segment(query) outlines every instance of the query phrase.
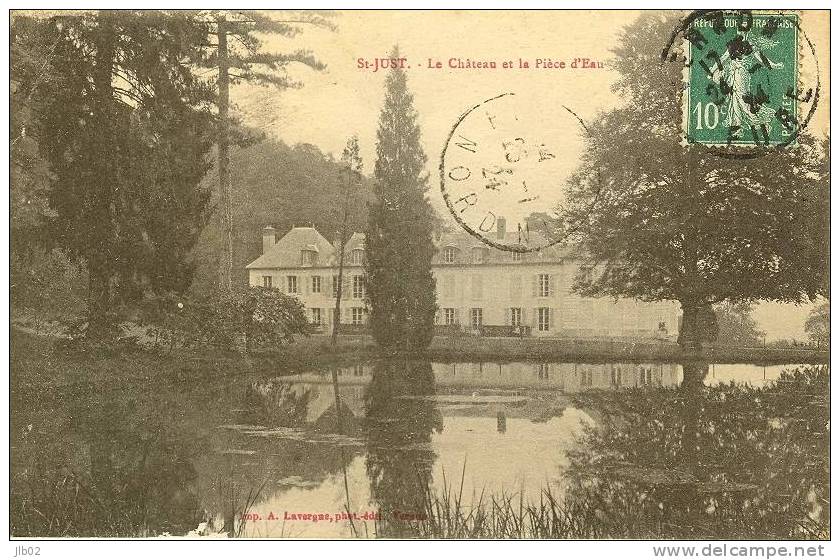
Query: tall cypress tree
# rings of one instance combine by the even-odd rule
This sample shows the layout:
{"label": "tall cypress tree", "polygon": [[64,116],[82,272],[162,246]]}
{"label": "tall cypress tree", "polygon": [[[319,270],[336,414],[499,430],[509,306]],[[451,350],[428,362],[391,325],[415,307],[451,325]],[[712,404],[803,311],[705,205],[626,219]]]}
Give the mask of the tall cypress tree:
{"label": "tall cypress tree", "polygon": [[[427,159],[420,145],[420,133],[412,95],[408,92],[406,72],[394,67],[387,76],[385,102],[380,116],[377,137],[377,158],[374,172],[376,200],[370,207],[366,244],[367,297],[370,309],[370,322],[373,335],[378,345],[390,351],[425,349],[431,341],[436,308],[434,279],[431,272],[431,260],[435,250],[432,240],[432,226],[433,212],[425,196],[428,186],[428,174],[423,170]],[[395,46],[390,57],[400,57]]]}

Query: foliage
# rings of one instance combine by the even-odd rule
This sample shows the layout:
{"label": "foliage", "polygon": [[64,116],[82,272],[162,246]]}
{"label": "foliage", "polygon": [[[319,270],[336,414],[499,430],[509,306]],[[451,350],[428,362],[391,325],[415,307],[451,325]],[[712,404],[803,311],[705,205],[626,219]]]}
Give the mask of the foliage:
{"label": "foliage", "polygon": [[[408,90],[406,72],[399,68],[392,68],[386,79],[386,95],[377,133],[377,158],[374,172],[376,201],[370,206],[366,242],[367,297],[370,309],[370,322],[374,338],[381,347],[391,350],[410,350],[425,349],[432,341],[434,317],[436,311],[435,282],[431,272],[431,260],[435,252],[431,233],[433,211],[425,197],[429,179],[423,169],[427,160],[420,143],[420,133],[412,96]],[[391,56],[398,55],[395,48]]]}
{"label": "foliage", "polygon": [[341,230],[338,247],[339,257],[339,265],[336,298],[331,343],[335,347],[341,324],[341,302],[343,294],[345,254],[345,247],[348,237],[348,219],[351,196],[355,192],[362,179],[362,161],[359,146],[358,137],[354,135],[348,139],[343,151],[341,161],[343,167],[339,179],[343,196],[339,207],[341,215]]}
{"label": "foliage", "polygon": [[[31,92],[31,112],[34,117],[33,134],[53,177],[48,193],[47,242],[65,250],[70,257],[84,262],[88,270],[89,293],[88,304],[89,332],[96,336],[110,332],[104,319],[119,303],[138,298],[147,286],[154,290],[184,289],[189,283],[192,268],[187,256],[208,216],[208,192],[199,188],[199,182],[210,167],[206,159],[214,120],[210,110],[212,89],[192,73],[194,67],[183,62],[200,58],[201,29],[189,14],[174,15],[153,11],[101,11],[68,16],[58,15],[17,27],[21,35],[14,39],[24,44],[22,34],[35,33],[38,42],[51,46],[46,62],[38,72],[22,70],[18,77],[22,90]],[[46,72],[50,79],[39,79]]]}
{"label": "foliage", "polygon": [[144,298],[138,312],[139,324],[145,328],[154,348],[170,351],[174,348],[214,346],[231,350],[240,349],[240,343],[244,342],[247,348],[292,342],[295,335],[309,333],[310,326],[306,317],[304,308],[298,299],[284,294],[277,290],[260,287],[249,287],[215,297],[191,301],[173,292]]}
{"label": "foliage", "polygon": [[43,221],[49,213],[46,197],[50,179],[49,167],[39,151],[37,139],[33,134],[36,122],[33,112],[33,98],[40,86],[57,79],[50,63],[50,45],[34,19],[13,16],[11,51],[10,94],[10,184],[11,252],[19,259],[28,259],[41,240]]}
{"label": "foliage", "polygon": [[[234,232],[235,284],[246,285],[248,281],[246,265],[262,254],[261,230],[269,223],[283,235],[295,225],[312,225],[332,241],[334,234],[342,229],[342,213],[339,201],[343,199],[344,185],[337,179],[342,176],[343,165],[310,144],[287,145],[280,140],[271,138],[252,145],[235,148],[231,151],[231,167],[235,175],[233,183],[234,219],[237,226]],[[202,296],[215,291],[218,280],[219,241],[217,227],[206,227],[194,251],[198,265],[190,292],[194,296]],[[371,198],[371,182],[364,177],[348,204],[347,231],[363,231],[366,217],[366,204]],[[218,205],[215,174],[205,177],[203,187],[214,190],[214,202]]]}
{"label": "foliage", "polygon": [[25,309],[33,310],[47,314],[48,318],[54,317],[59,318],[84,314],[87,278],[84,267],[69,259],[63,251],[56,249],[46,251],[33,246],[28,253],[13,251],[10,256],[10,272],[11,280],[10,291],[13,311]]}
{"label": "foliage", "polygon": [[813,309],[810,313],[805,323],[805,330],[811,340],[820,347],[828,347],[830,342],[830,303],[826,301]]}
{"label": "foliage", "polygon": [[204,23],[203,27],[209,52],[202,51],[207,57],[195,59],[194,63],[209,67],[216,72],[216,82],[218,86],[218,124],[216,137],[219,186],[222,212],[218,221],[220,235],[224,249],[224,262],[220,261],[220,288],[229,293],[233,290],[235,261],[234,240],[234,208],[229,151],[231,139],[230,98],[230,86],[244,81],[280,88],[300,87],[301,83],[291,80],[287,71],[290,64],[299,63],[317,70],[324,70],[325,66],[309,52],[300,50],[286,54],[262,52],[263,42],[267,36],[293,37],[301,31],[300,23],[331,28],[329,21],[321,15],[305,11],[289,12],[295,19],[280,20],[276,17],[270,17],[260,11],[246,10],[210,10],[195,13],[197,20]]}
{"label": "foliage", "polygon": [[757,346],[761,343],[765,333],[759,330],[756,321],[752,318],[753,304],[747,301],[735,303],[725,302],[717,305],[714,310],[718,326],[717,345],[750,347]]}
{"label": "foliage", "polygon": [[631,390],[622,394],[580,395],[580,405],[595,408],[606,421],[604,426],[587,430],[584,448],[570,455],[572,484],[568,496],[573,499],[597,500],[599,510],[633,512],[633,520],[647,527],[667,526],[661,538],[811,538],[828,533],[829,448],[828,367],[812,366],[784,371],[778,380],[764,388],[733,384],[705,385],[709,364],[684,364],[685,380],[681,387],[653,391]]}
{"label": "foliage", "polygon": [[682,121],[680,95],[682,64],[660,62],[663,44],[676,25],[676,18],[647,13],[623,31],[616,45],[614,67],[619,76],[613,90],[623,98],[624,105],[599,116],[589,127],[587,157],[572,180],[570,203],[559,210],[581,227],[577,236],[583,265],[574,287],[580,294],[590,296],[632,297],[647,301],[678,300],[683,307],[683,341],[690,345],[698,339],[696,320],[699,310],[716,303],[763,299],[797,303],[827,293],[827,238],[815,237],[826,222],[816,215],[827,212],[826,143],[801,133],[797,144],[782,150],[770,148],[753,159],[726,159],[699,145],[683,146],[680,141]]}

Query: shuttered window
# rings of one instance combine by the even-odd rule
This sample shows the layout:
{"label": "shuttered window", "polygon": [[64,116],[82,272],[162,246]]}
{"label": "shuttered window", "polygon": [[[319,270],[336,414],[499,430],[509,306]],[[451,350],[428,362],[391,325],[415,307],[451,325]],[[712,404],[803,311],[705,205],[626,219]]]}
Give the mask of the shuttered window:
{"label": "shuttered window", "polygon": [[518,327],[522,325],[522,309],[518,307],[511,307],[508,311],[509,318],[507,324],[514,327]]}
{"label": "shuttered window", "polygon": [[360,299],[364,298],[364,276],[358,275],[353,276],[353,299]]}
{"label": "shuttered window", "polygon": [[551,289],[551,275],[547,274],[539,274],[538,279],[538,297],[549,297]]}
{"label": "shuttered window", "polygon": [[478,328],[482,326],[483,322],[483,310],[480,308],[471,308],[471,326],[474,328]]}
{"label": "shuttered window", "polygon": [[546,332],[550,330],[550,308],[544,307],[540,307],[537,311],[537,322],[538,330],[542,332]]}

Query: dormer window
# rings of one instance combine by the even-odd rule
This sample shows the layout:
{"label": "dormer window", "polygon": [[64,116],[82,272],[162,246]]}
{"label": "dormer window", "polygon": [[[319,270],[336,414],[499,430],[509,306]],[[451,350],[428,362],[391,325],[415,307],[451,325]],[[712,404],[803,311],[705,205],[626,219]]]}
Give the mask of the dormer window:
{"label": "dormer window", "polygon": [[487,258],[489,253],[488,249],[481,247],[476,247],[472,249],[472,262],[475,264],[482,264],[487,262]]}
{"label": "dormer window", "polygon": [[350,265],[362,265],[364,262],[364,249],[354,249],[350,254]]}
{"label": "dormer window", "polygon": [[317,262],[317,252],[309,249],[301,250],[301,266],[314,266]]}
{"label": "dormer window", "polygon": [[456,262],[457,250],[453,247],[446,247],[443,251],[443,262],[446,264],[453,264]]}

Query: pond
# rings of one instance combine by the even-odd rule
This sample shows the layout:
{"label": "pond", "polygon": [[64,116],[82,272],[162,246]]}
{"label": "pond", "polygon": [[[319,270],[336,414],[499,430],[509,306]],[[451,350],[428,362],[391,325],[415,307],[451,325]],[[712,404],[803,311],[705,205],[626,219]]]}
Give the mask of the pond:
{"label": "pond", "polygon": [[41,395],[38,407],[18,407],[13,428],[13,525],[15,534],[32,533],[26,508],[46,500],[61,512],[50,517],[88,535],[228,534],[241,537],[454,537],[665,538],[819,538],[828,536],[828,367],[732,364],[436,363],[403,360],[368,363],[301,374],[154,385],[139,383],[100,394],[83,385],[69,387],[60,395]]}

